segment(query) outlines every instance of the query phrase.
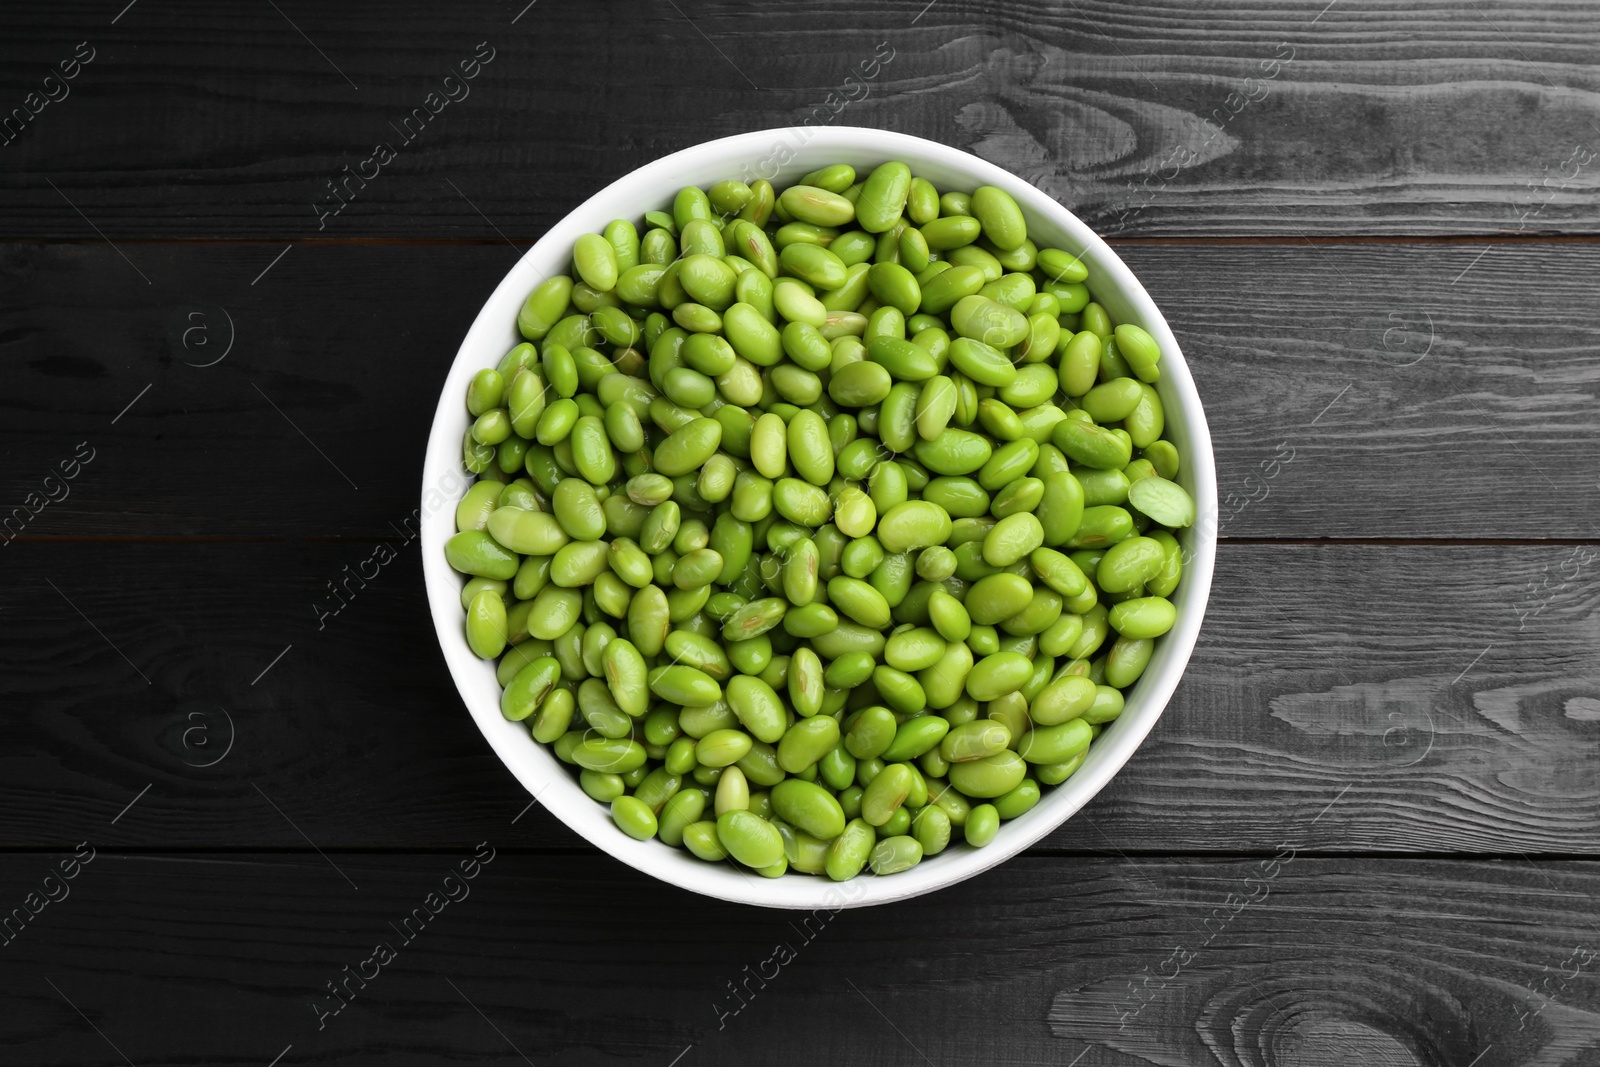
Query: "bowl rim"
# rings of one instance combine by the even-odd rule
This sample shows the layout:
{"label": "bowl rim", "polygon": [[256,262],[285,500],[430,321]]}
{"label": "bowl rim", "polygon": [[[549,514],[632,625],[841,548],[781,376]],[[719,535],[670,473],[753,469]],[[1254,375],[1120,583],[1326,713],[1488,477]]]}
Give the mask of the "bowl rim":
{"label": "bowl rim", "polygon": [[[578,835],[627,865],[679,888],[728,901],[758,906],[827,912],[906,899],[975,877],[1025,850],[1076,814],[1119,772],[1163,714],[1192,654],[1204,616],[1214,570],[1217,528],[1217,492],[1211,438],[1197,389],[1172,330],[1144,287],[1104,240],[1070,210],[1017,174],[963,150],[905,133],[857,126],[792,126],[752,131],[702,142],[646,163],[605,186],[568,212],[518,259],[480,309],[450,365],[431,427],[423,468],[420,526],[425,587],[439,645],[461,699],[500,760],[527,790]],[[1085,765],[980,850],[954,841],[946,852],[894,877],[861,876],[844,883],[797,875],[764,880],[728,864],[709,864],[655,841],[637,842],[614,828],[605,807],[587,796],[547,747],[531,741],[523,724],[507,722],[500,713],[493,663],[473,656],[462,632],[461,579],[446,563],[442,545],[454,532],[454,506],[470,480],[460,462],[461,437],[469,420],[461,399],[472,373],[498,362],[515,332],[515,315],[532,286],[547,276],[542,261],[564,270],[577,235],[598,231],[614,217],[636,218],[643,210],[619,213],[611,203],[641,205],[659,201],[660,190],[715,181],[694,175],[718,159],[721,177],[740,172],[727,158],[746,161],[743,176],[785,181],[842,155],[882,160],[896,159],[941,172],[961,172],[963,182],[994,185],[1013,195],[1032,225],[1041,219],[1064,231],[1081,258],[1093,263],[1090,286],[1101,301],[1126,304],[1133,313],[1116,315],[1120,322],[1136,322],[1153,335],[1163,351],[1160,389],[1170,432],[1182,425],[1180,477],[1196,500],[1198,518],[1189,530],[1177,623],[1158,646],[1151,666],[1130,695],[1127,709],[1097,740]],[[750,175],[749,159],[778,164],[774,173]],[[495,698],[482,700],[486,675]]]}

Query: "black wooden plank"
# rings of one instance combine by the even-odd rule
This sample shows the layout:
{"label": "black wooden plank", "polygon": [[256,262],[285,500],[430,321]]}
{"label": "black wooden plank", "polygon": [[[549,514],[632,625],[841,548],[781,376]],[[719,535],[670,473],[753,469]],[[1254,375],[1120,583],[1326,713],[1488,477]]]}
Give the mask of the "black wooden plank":
{"label": "black wooden plank", "polygon": [[[1100,0],[1043,8],[1013,0],[898,0],[869,6],[835,0],[804,5],[506,2],[453,9],[446,26],[430,4],[225,5],[145,0],[116,19],[100,5],[10,4],[5,17],[6,92],[0,116],[22,109],[3,152],[4,234],[68,237],[181,236],[437,235],[534,237],[594,189],[654,157],[719,135],[811,121],[897,128],[969,149],[1035,180],[1103,231],[1120,234],[1595,233],[1596,12],[1575,3],[1393,4],[1375,0],[1122,5]],[[362,168],[380,141],[395,151],[334,219],[329,185]],[[65,84],[43,80],[79,49],[95,57]],[[493,54],[469,83],[444,83],[461,62]],[[401,126],[432,94],[436,113],[409,136]]]}
{"label": "black wooden plank", "polygon": [[[106,247],[14,245],[6,252],[5,369],[6,498],[15,508],[84,440],[96,453],[63,501],[27,522],[28,534],[329,535],[384,532],[416,507],[424,441],[445,373],[477,310],[517,254],[509,247],[370,247],[219,245],[126,247],[136,269]],[[147,287],[140,273],[160,281]]]}
{"label": "black wooden plank", "polygon": [[[465,880],[459,866],[473,851],[400,857],[356,855],[121,856],[102,850],[69,881],[45,880],[64,855],[13,857],[2,878],[8,906],[49,888],[56,894],[0,954],[7,994],[0,1016],[12,1061],[34,1065],[339,1064],[531,1063],[544,1064],[996,1064],[1329,1066],[1342,1063],[1525,1065],[1580,1062],[1600,1038],[1593,899],[1600,886],[1596,865],[1318,859],[1299,853],[1301,826],[1287,823],[1269,857],[1232,860],[1021,859],[962,885],[899,905],[834,913],[786,913],[722,904],[666,887],[600,856],[530,857],[497,850]],[[438,914],[401,926],[434,893]],[[502,842],[502,825],[485,828],[485,857]],[[340,1011],[327,983],[349,982]],[[380,968],[372,953],[382,943],[395,954]]]}
{"label": "black wooden plank", "polygon": [[[124,250],[157,283],[150,287],[109,247],[23,245],[6,247],[0,305],[0,456],[0,516],[49,491],[43,481],[85,441],[96,457],[51,505],[25,523],[29,536],[312,536],[384,534],[418,505],[422,449],[443,377],[471,320],[516,253],[509,247],[292,246],[252,245],[130,245]],[[1191,363],[1215,438],[1224,537],[1600,538],[1600,424],[1592,416],[1600,375],[1591,354],[1600,322],[1587,280],[1600,265],[1600,251],[1550,244],[1496,248],[1455,284],[1470,255],[1429,245],[1191,247],[1139,244],[1121,249],[1167,315]]]}
{"label": "black wooden plank", "polygon": [[[392,539],[397,556],[319,628],[318,606],[336,606],[328,588],[373,556],[373,543],[16,544],[0,552],[0,642],[8,649],[7,714],[0,724],[0,847],[38,846],[78,839],[138,797],[135,812],[99,839],[109,846],[168,847],[408,847],[467,842],[520,812],[529,800],[472,726],[444,669],[422,595],[416,546]],[[1109,853],[1268,851],[1288,819],[1308,826],[1308,848],[1389,852],[1595,854],[1600,815],[1594,784],[1600,685],[1596,546],[1450,547],[1224,545],[1202,639],[1172,706],[1133,759],[1081,816],[1044,841],[1043,847]],[[519,821],[514,841],[536,846],[588,847],[538,808]]]}

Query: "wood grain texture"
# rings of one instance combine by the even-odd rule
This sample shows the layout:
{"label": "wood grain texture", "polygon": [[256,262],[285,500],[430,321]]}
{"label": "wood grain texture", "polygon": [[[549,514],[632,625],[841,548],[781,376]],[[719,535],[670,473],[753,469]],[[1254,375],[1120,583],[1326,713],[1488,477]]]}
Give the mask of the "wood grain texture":
{"label": "wood grain texture", "polygon": [[[97,454],[60,500],[26,523],[27,536],[373,536],[386,534],[418,505],[420,457],[443,377],[470,320],[517,254],[508,246],[292,246],[254,245],[127,245],[123,250],[155,284],[149,287],[113,248],[14,244],[0,250],[0,518],[13,512],[85,440]],[[1593,417],[1600,379],[1593,353],[1600,322],[1588,281],[1600,267],[1600,251],[1566,244],[1498,246],[1459,280],[1469,251],[1430,245],[1196,247],[1135,244],[1121,250],[1169,318],[1197,379],[1216,448],[1223,536],[1253,538],[1600,538],[1600,422]]]}
{"label": "wood grain texture", "polygon": [[[473,727],[441,662],[422,593],[417,548],[393,540],[398,556],[319,628],[319,611],[337,604],[327,588],[374,553],[370,543],[16,544],[0,552],[0,635],[8,655],[8,713],[0,723],[0,847],[43,846],[77,839],[104,823],[149,786],[130,816],[100,838],[107,846],[399,848],[474,841],[524,808],[528,799]],[[1286,822],[1307,827],[1303,847],[1342,852],[1597,854],[1600,798],[1594,770],[1600,747],[1600,550],[1593,547],[1449,547],[1224,545],[1201,641],[1175,699],[1141,750],[1085,812],[1043,842],[1045,848],[1099,854],[1271,851]],[[519,822],[516,841],[539,847],[586,847],[538,809]]]}
{"label": "wood grain texture", "polygon": [[[1287,822],[1275,860],[1155,861],[1020,859],[969,882],[901,905],[833,914],[772,912],[709,901],[661,885],[602,856],[527,857],[499,851],[465,880],[458,867],[471,851],[409,856],[95,856],[0,954],[7,995],[0,1018],[14,1062],[46,1067],[124,1062],[153,1067],[201,1063],[234,1065],[498,1063],[746,1064],[1057,1064],[1084,1067],[1322,1067],[1359,1062],[1405,1067],[1591,1065],[1600,1038],[1593,900],[1600,887],[1596,865],[1317,859],[1295,853],[1300,826]],[[2,877],[5,904],[20,906],[62,856],[21,857]],[[339,1003],[324,984],[348,980],[349,1002],[335,1015],[319,1016]],[[401,927],[435,893],[437,914]],[[396,953],[384,967],[368,962],[381,942]]]}
{"label": "wood grain texture", "polygon": [[[9,79],[0,114],[10,114],[83,39],[96,58],[4,148],[2,234],[75,238],[154,236],[440,235],[533,238],[599,186],[659,155],[720,135],[806,121],[892,127],[969,149],[1035,181],[1101,230],[1115,234],[1596,233],[1600,220],[1594,179],[1600,19],[1590,6],[1566,2],[1393,4],[1379,0],[1245,0],[1225,5],[1164,2],[1132,10],[1108,0],[1042,8],[1016,0],[756,5],[740,2],[582,4],[547,0],[528,10],[516,0],[453,9],[445,26],[432,5],[269,5],[227,10],[189,0],[145,1],[114,23],[97,7],[73,12],[36,0],[6,10]],[[488,66],[408,140],[399,127],[482,42],[495,52]],[[396,154],[335,219],[319,219],[329,186],[386,141]],[[885,66],[863,67],[882,43],[893,57]]]}

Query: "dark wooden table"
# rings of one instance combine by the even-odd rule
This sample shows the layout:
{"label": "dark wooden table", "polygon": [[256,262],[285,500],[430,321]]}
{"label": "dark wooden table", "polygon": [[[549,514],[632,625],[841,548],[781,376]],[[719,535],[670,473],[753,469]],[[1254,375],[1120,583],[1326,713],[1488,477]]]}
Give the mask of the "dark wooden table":
{"label": "dark wooden table", "polygon": [[[17,1],[0,13],[0,404],[4,716],[0,723],[0,1061],[24,1065],[643,1064],[1477,1065],[1600,1064],[1600,405],[1600,196],[1600,8],[1576,2],[1313,0],[1219,4],[928,0],[770,5],[712,2],[359,4]],[[696,898],[623,869],[534,806],[472,727],[441,664],[404,522],[415,506],[423,440],[445,371],[480,303],[522,250],[590,191],[643,162],[696,141],[806,118],[905,130],[965,148],[1035,181],[1110,238],[1165,310],[1197,378],[1216,440],[1224,532],[1206,628],[1179,694],[1135,759],[1079,817],[1003,868],[928,898],[814,921]],[[397,557],[320,625],[329,587],[382,546]],[[381,142],[396,153],[347,203],[329,192]],[[369,981],[351,977],[382,942],[395,953]],[[424,927],[405,918],[461,884]],[[473,880],[445,882],[478,850]]]}

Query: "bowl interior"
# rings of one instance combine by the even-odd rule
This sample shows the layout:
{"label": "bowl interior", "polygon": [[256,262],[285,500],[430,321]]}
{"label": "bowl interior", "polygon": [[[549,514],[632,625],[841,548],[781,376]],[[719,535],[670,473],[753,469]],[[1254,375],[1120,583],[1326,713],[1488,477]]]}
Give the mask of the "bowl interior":
{"label": "bowl interior", "polygon": [[[466,336],[445,381],[425,457],[421,519],[425,583],[441,647],[464,702],[496,753],[536,799],[583,837],[622,861],[667,882],[710,896],[764,906],[830,910],[908,898],[962,880],[1004,861],[1054,829],[1090,800],[1128,759],[1162,713],[1192,652],[1209,591],[1214,560],[1217,501],[1210,438],[1194,383],[1171,331],[1144,289],[1104,242],[1062,206],[1017,176],[969,154],[922,138],[875,129],[797,127],[753,132],[701,144],[652,162],[618,180],[575,209],[530,249],[497,287]],[[569,271],[571,246],[582,233],[599,231],[614,218],[636,219],[648,209],[669,209],[675,190],[686,185],[707,186],[726,177],[767,178],[780,188],[819,166],[844,161],[863,173],[888,159],[901,159],[943,191],[992,184],[1009,192],[1024,210],[1030,236],[1040,247],[1059,246],[1079,256],[1090,269],[1090,289],[1116,322],[1138,324],[1154,335],[1163,352],[1158,390],[1165,408],[1166,434],[1181,454],[1178,480],[1195,498],[1200,519],[1181,536],[1186,552],[1185,574],[1174,596],[1179,622],[1158,644],[1146,672],[1129,693],[1125,712],[1098,737],[1082,767],[1023,816],[1005,823],[993,843],[980,850],[958,843],[905,872],[881,879],[867,874],[845,883],[795,874],[768,881],[725,864],[709,864],[655,841],[635,842],[613,826],[607,809],[583,794],[572,774],[520,724],[502,718],[493,664],[474,657],[465,641],[459,595],[463,580],[445,563],[443,546],[454,530],[454,507],[471,479],[461,466],[461,441],[471,422],[462,398],[475,371],[495,365],[520,338],[514,322],[526,294],[545,277]]]}

